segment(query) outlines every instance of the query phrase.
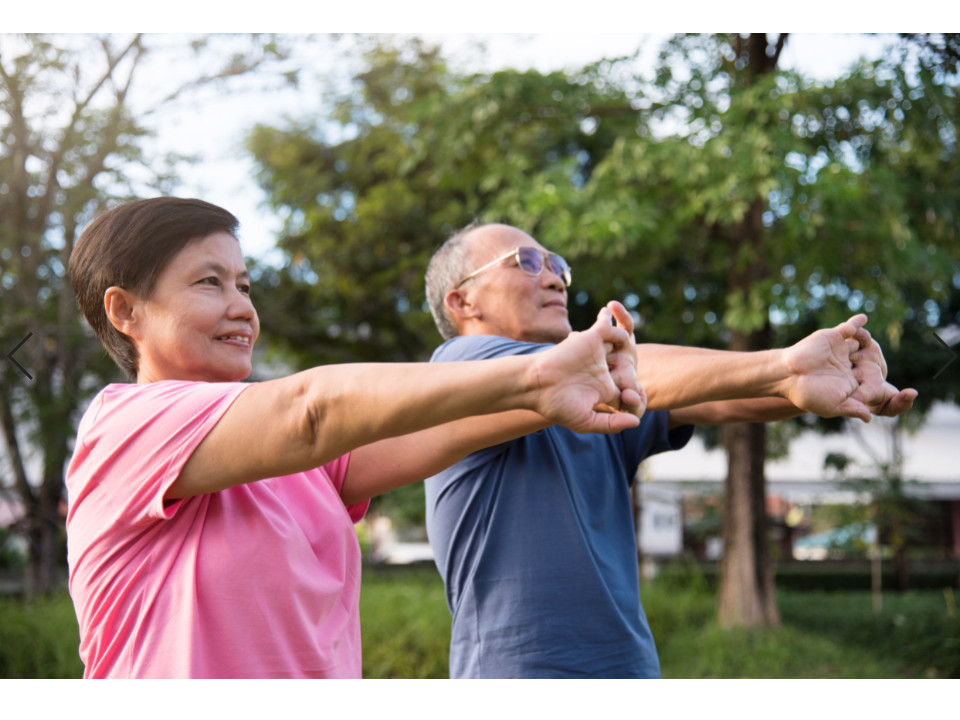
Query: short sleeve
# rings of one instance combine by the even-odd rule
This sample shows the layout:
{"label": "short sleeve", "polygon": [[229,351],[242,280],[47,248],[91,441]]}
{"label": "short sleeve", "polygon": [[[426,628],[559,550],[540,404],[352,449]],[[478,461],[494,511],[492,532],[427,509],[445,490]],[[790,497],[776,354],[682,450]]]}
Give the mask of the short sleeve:
{"label": "short sleeve", "polygon": [[449,340],[436,349],[430,362],[444,362],[469,361],[530,354],[541,352],[554,346],[551,344],[533,343],[518,341],[498,336],[479,335],[457,336]]}
{"label": "short sleeve", "polygon": [[181,503],[164,504],[163,497],[195,449],[249,384],[165,381],[143,385],[110,385],[97,398],[81,422],[76,450],[68,470],[67,481],[71,507],[87,502],[95,504],[102,519],[123,517],[132,526],[172,517]]}
{"label": "short sleeve", "polygon": [[[332,482],[338,493],[341,491],[342,487],[349,464],[350,453],[348,453],[321,467]],[[370,500],[368,499],[360,503],[345,506],[352,521],[356,523],[362,520],[369,507]]]}

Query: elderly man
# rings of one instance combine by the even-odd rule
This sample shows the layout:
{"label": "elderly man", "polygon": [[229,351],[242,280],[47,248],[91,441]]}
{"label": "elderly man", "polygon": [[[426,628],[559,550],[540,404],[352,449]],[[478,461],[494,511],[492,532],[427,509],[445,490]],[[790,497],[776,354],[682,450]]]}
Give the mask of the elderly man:
{"label": "elderly man", "polygon": [[[750,354],[657,345],[637,347],[637,374],[649,401],[640,425],[616,435],[584,435],[549,425],[532,413],[517,412],[500,415],[489,432],[503,442],[472,454],[426,481],[428,533],[453,617],[450,662],[451,677],[658,677],[660,664],[640,599],[635,535],[629,489],[639,463],[653,453],[681,448],[690,438],[693,424],[779,420],[806,412],[869,419],[871,413],[894,415],[911,407],[916,391],[900,391],[885,382],[886,368],[879,348],[864,328],[862,314],[832,329],[817,331],[790,348]],[[538,352],[564,339],[571,331],[566,308],[571,272],[566,262],[515,227],[493,224],[469,226],[448,240],[434,255],[427,272],[427,293],[434,319],[446,341],[434,354],[433,361],[460,361]],[[631,317],[620,306],[615,321],[632,333]]]}

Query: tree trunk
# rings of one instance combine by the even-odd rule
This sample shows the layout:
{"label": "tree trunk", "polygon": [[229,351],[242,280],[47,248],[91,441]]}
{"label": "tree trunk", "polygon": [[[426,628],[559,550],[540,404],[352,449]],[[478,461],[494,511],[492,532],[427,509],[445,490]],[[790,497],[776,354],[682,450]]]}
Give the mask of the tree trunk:
{"label": "tree trunk", "polygon": [[728,472],[724,500],[723,551],[719,597],[718,619],[722,627],[744,626],[748,627],[775,626],[780,624],[772,572],[768,553],[764,469],[766,429],[762,424],[739,423],[726,426],[723,433],[724,443],[728,456]]}
{"label": "tree trunk", "polygon": [[[766,430],[765,425],[740,423],[725,426],[723,437],[728,459],[728,474],[725,489],[723,539],[724,544],[718,605],[718,619],[722,627],[742,626],[751,627],[780,625],[780,620],[776,600],[773,573],[769,557],[764,468],[766,449]],[[732,264],[728,282],[728,293],[740,292],[745,305],[752,286],[768,275],[761,251],[763,201],[758,199],[753,202],[742,223],[735,227],[730,238]],[[768,349],[771,343],[769,322],[764,318],[760,329],[753,332],[731,331],[728,350],[746,352]]]}
{"label": "tree trunk", "polygon": [[763,625],[764,615],[757,561],[753,548],[756,532],[753,508],[750,465],[751,424],[737,424],[724,427],[723,438],[728,457],[728,475],[725,489],[723,509],[723,555],[721,561],[718,618],[722,627],[741,625],[750,627]]}
{"label": "tree trunk", "polygon": [[[723,538],[724,550],[721,566],[718,618],[722,627],[780,625],[767,541],[764,468],[766,429],[762,424],[735,424],[724,428],[724,443],[728,457],[728,475],[725,489]],[[726,237],[717,239],[727,241],[731,260],[727,291],[729,297],[739,296],[746,308],[751,288],[769,274],[764,262],[763,243],[764,226],[762,220],[765,198],[758,197],[753,200],[742,221],[734,225]],[[773,45],[765,33],[733,36],[732,43],[737,59],[731,66],[736,84],[747,88],[775,68],[786,40],[786,34],[780,34]],[[732,328],[728,349],[735,351],[763,350],[770,348],[770,327],[766,318],[760,318],[758,331]]]}

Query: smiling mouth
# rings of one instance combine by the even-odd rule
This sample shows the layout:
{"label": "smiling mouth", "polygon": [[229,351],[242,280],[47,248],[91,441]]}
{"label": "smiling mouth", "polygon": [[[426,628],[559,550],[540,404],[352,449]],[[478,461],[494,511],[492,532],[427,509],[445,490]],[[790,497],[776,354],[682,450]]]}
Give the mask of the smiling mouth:
{"label": "smiling mouth", "polygon": [[250,338],[245,336],[235,335],[230,335],[226,336],[217,337],[216,340],[226,342],[230,342],[241,343],[246,346],[250,346]]}

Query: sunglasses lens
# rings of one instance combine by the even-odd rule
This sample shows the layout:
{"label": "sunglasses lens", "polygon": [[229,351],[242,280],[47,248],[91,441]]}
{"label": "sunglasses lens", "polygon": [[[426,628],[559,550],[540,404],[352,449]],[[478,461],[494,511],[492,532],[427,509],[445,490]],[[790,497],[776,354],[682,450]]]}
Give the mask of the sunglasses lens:
{"label": "sunglasses lens", "polygon": [[[544,266],[544,257],[539,250],[529,247],[520,247],[515,251],[518,265],[522,271],[531,276],[536,276],[540,274]],[[546,262],[552,273],[562,278],[566,286],[570,285],[572,279],[570,267],[564,259],[558,255],[549,252],[546,257]]]}
{"label": "sunglasses lens", "polygon": [[526,273],[534,276],[539,274],[542,269],[542,257],[538,251],[532,248],[522,247],[517,249],[518,266]]}
{"label": "sunglasses lens", "polygon": [[552,253],[548,255],[547,261],[552,272],[563,279],[566,285],[569,286],[571,282],[571,276],[570,267],[564,259],[558,255]]}

